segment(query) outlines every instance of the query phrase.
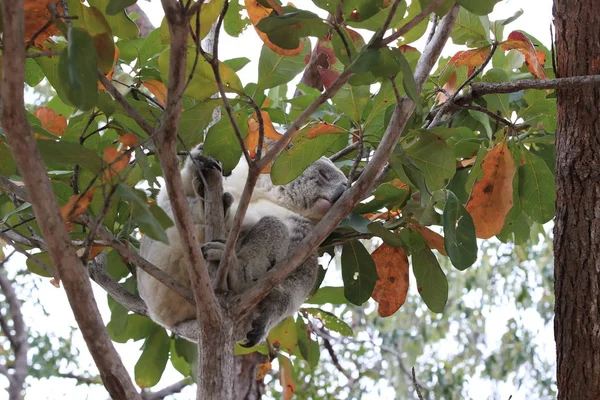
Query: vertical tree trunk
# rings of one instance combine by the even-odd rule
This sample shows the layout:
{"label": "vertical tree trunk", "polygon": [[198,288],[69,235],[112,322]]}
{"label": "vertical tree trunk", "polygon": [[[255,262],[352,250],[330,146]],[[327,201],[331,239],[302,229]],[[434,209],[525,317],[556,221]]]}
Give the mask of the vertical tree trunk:
{"label": "vertical tree trunk", "polygon": [[[557,376],[559,399],[600,399],[600,117],[600,88],[590,86],[573,89],[558,90],[558,124],[556,136],[557,155],[556,172],[557,196],[554,237],[555,271],[555,336],[557,347]],[[555,21],[558,62],[557,71],[560,77],[600,74],[600,2],[596,0],[555,0],[553,11]]]}
{"label": "vertical tree trunk", "polygon": [[264,391],[264,379],[257,380],[258,366],[266,361],[266,356],[256,352],[250,354],[242,355],[235,357],[236,370],[235,393],[235,399],[240,400],[260,400]]}

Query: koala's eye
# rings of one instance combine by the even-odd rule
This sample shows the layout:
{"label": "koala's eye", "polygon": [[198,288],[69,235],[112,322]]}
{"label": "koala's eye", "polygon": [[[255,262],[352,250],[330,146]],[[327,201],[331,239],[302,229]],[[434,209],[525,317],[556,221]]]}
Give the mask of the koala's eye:
{"label": "koala's eye", "polygon": [[329,178],[326,173],[321,170],[318,170],[319,175],[324,179],[327,180],[329,180]]}
{"label": "koala's eye", "polygon": [[291,150],[294,146],[294,144],[295,143],[291,142],[286,146],[285,150],[287,151]]}

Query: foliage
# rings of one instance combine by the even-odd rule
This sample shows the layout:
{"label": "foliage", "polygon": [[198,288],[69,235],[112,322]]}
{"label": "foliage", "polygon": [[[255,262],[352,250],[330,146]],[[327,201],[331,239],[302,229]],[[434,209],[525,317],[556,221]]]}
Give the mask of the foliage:
{"label": "foliage", "polygon": [[[355,345],[349,358],[361,359],[373,353],[379,359],[358,374],[380,379],[376,366],[384,362],[396,367],[416,361],[427,382],[439,382],[427,390],[431,398],[441,398],[460,390],[461,377],[473,375],[483,358],[479,351],[466,346],[472,336],[480,335],[482,310],[459,305],[479,284],[492,302],[497,294],[487,280],[496,276],[484,262],[476,268],[478,238],[492,238],[522,246],[554,215],[554,162],[555,100],[551,93],[526,89],[513,94],[488,94],[465,106],[453,103],[463,84],[477,82],[507,82],[527,77],[543,79],[554,76],[548,65],[550,53],[524,32],[511,32],[504,41],[504,28],[512,20],[490,21],[487,16],[498,0],[457,1],[462,6],[450,38],[465,49],[448,59],[442,59],[420,94],[413,75],[420,52],[406,44],[426,35],[427,19],[390,46],[378,46],[371,39],[387,20],[389,29],[401,29],[432,1],[400,1],[391,19],[392,1],[344,1],[339,21],[325,18],[327,12],[336,13],[337,2],[313,0],[322,13],[279,5],[277,1],[233,0],[224,17],[224,32],[238,36],[250,22],[264,43],[258,54],[258,81],[243,85],[237,73],[248,61],[240,59],[211,61],[211,55],[201,53],[195,46],[219,15],[223,1],[212,1],[202,7],[198,25],[190,34],[185,74],[189,79],[183,103],[179,150],[184,152],[203,141],[205,152],[223,161],[225,172],[234,168],[242,153],[237,134],[255,157],[260,129],[273,141],[326,89],[331,88],[347,68],[351,78],[331,99],[316,109],[291,143],[265,172],[279,185],[294,180],[312,161],[357,144],[355,149],[335,161],[351,178],[359,174],[380,144],[399,96],[405,96],[418,104],[389,160],[389,168],[368,199],[360,203],[321,247],[332,255],[334,244],[342,244],[340,267],[344,288],[320,288],[309,303],[318,301],[318,308],[307,308],[272,331],[270,341],[278,343],[281,381],[286,399],[294,390],[311,392],[325,370],[319,360],[323,331],[351,336],[352,328],[340,317],[346,309],[356,313],[352,326],[367,324],[376,345]],[[133,1],[94,0],[83,3],[68,0],[71,21],[56,15],[51,29],[33,39],[32,35],[51,17],[45,12],[27,14],[26,40],[32,41],[27,54],[51,50],[52,56],[29,58],[25,66],[28,86],[50,83],[54,92],[28,116],[71,237],[90,260],[102,251],[108,253],[111,276],[135,294],[135,279],[115,249],[85,242],[89,232],[75,227],[74,220],[84,212],[101,221],[104,228],[122,242],[136,249],[142,234],[167,242],[165,230],[173,223],[155,203],[161,171],[155,149],[145,129],[98,81],[98,73],[122,83],[127,102],[151,126],[157,125],[164,112],[170,64],[169,32],[165,23],[144,38],[137,38],[124,8]],[[195,377],[195,347],[171,335],[144,316],[134,314],[109,297],[112,315],[107,328],[114,342],[144,341],[144,349],[135,369],[135,380],[141,388],[156,385],[168,361],[184,375]],[[427,350],[427,343],[414,341],[419,332],[439,338],[457,324],[426,311],[425,306],[433,313],[473,313],[469,331],[458,335],[465,351],[447,363],[460,364],[453,380],[433,359],[418,358]],[[4,226],[27,236],[39,231],[29,203],[15,202],[7,192],[0,195],[0,218]],[[21,180],[4,137],[0,134],[1,174],[17,182]],[[312,57],[322,61],[316,67],[319,85],[294,84]],[[486,360],[486,376],[493,379],[506,378],[506,370],[515,371],[530,360],[518,359],[513,367],[497,373],[500,361]],[[407,294],[409,259],[421,301]],[[378,302],[381,319],[357,308],[371,298]],[[359,239],[379,238],[382,244],[371,254]],[[229,105],[214,96],[221,85],[229,95]],[[424,317],[420,322],[396,310],[415,310]],[[441,17],[451,9],[447,0],[435,12]],[[48,276],[48,271],[29,263],[30,272]],[[403,357],[392,358],[383,350],[387,345]],[[215,108],[221,115],[221,121],[210,125]],[[47,5],[48,1],[26,0],[26,5]],[[448,118],[440,111],[454,106]],[[245,6],[250,21],[239,14]],[[253,350],[268,352],[264,344]],[[60,37],[50,43],[48,34]]]}

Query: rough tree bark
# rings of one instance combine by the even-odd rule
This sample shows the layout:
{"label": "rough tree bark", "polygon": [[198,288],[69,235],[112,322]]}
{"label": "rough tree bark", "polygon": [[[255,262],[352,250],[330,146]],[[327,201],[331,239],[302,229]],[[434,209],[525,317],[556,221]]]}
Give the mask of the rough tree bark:
{"label": "rough tree bark", "polygon": [[[557,91],[558,104],[556,142],[557,151],[556,174],[557,198],[554,236],[555,274],[555,336],[557,348],[557,379],[559,399],[600,399],[600,150],[600,121],[598,107],[600,100],[600,89],[597,85],[576,88],[562,88]],[[596,74],[600,73],[600,3],[596,0],[555,0],[553,10],[556,33],[556,45],[558,57],[557,73],[562,77]]]}

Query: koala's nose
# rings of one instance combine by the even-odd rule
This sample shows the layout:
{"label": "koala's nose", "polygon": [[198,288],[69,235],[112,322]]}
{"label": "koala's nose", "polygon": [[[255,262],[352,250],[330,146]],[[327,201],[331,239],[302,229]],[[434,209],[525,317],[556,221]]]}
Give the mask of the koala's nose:
{"label": "koala's nose", "polygon": [[332,197],[332,201],[330,202],[334,203],[342,196],[346,189],[346,185],[341,184],[343,185],[338,185],[335,190]]}

